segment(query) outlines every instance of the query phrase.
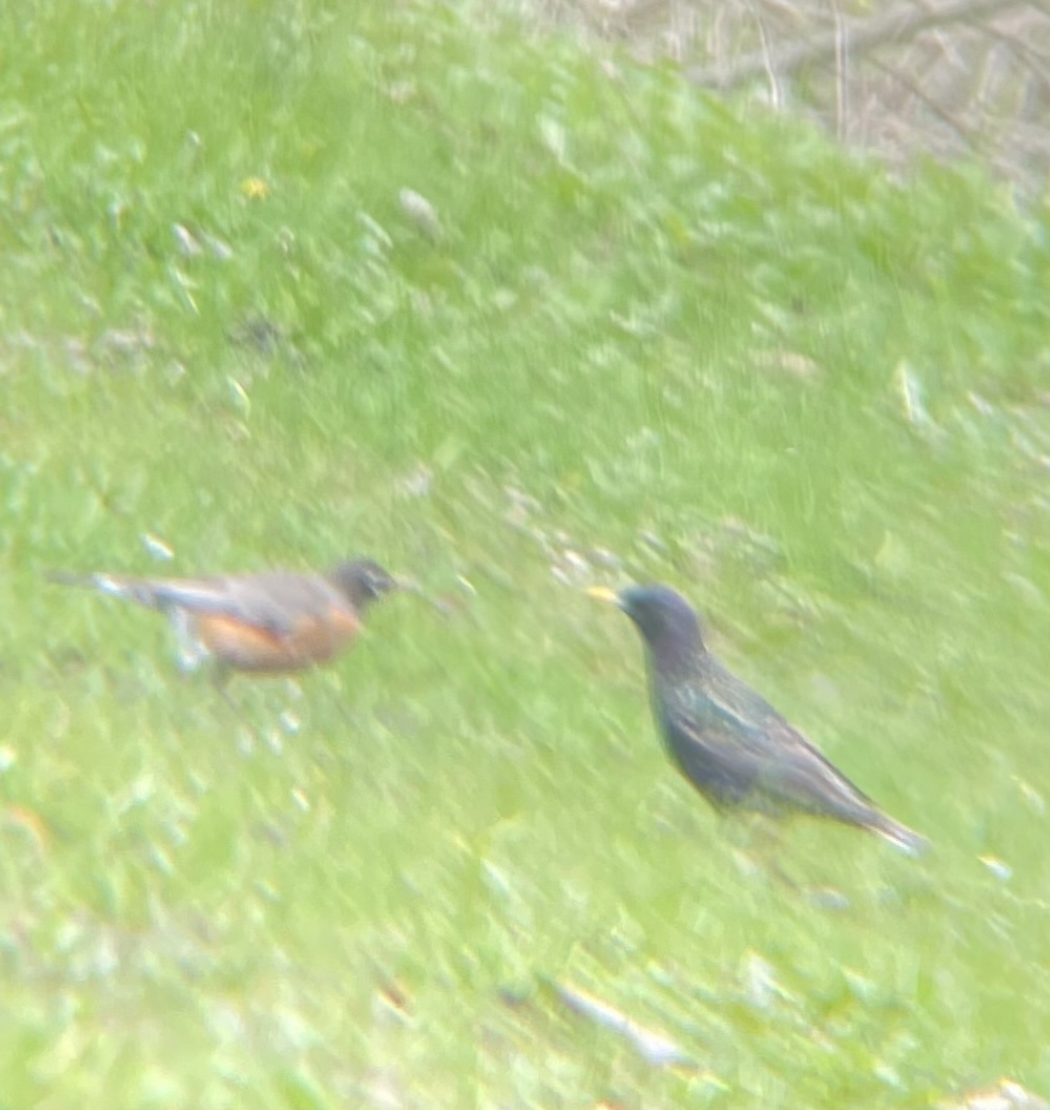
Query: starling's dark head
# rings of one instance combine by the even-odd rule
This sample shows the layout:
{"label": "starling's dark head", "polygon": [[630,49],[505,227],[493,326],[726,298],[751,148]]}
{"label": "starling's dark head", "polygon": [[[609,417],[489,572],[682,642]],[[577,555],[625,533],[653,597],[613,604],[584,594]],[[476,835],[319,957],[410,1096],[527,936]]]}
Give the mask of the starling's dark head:
{"label": "starling's dark head", "polygon": [[587,591],[593,596],[613,602],[634,622],[656,659],[669,668],[675,669],[694,660],[705,651],[700,623],[694,609],[684,597],[669,587],[658,584],[629,586],[617,593],[603,588],[598,588]]}
{"label": "starling's dark head", "polygon": [[400,588],[400,584],[394,577],[373,561],[365,559],[358,559],[344,562],[335,567],[328,575],[331,582],[344,594],[359,613],[363,613],[369,605],[378,600],[385,594]]}
{"label": "starling's dark head", "polygon": [[673,589],[664,585],[655,584],[628,587],[617,594],[617,604],[633,621],[649,645],[654,649],[675,646],[692,652],[702,647],[702,633],[697,615],[687,600]]}

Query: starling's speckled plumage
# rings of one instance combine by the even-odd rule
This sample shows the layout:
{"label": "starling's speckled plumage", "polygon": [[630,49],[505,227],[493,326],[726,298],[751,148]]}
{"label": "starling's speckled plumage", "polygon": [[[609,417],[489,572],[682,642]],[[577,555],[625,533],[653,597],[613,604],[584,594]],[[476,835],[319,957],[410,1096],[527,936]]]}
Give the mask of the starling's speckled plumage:
{"label": "starling's speckled plumage", "polygon": [[741,809],[781,816],[799,813],[831,819],[869,830],[912,854],[926,845],[924,839],[883,813],[764,699],[724,668],[706,649],[698,618],[689,603],[678,593],[662,584],[630,587],[617,594],[597,588],[590,593],[613,601],[632,619],[645,641],[649,666],[650,692],[656,720],[671,755],[687,779],[719,810]]}

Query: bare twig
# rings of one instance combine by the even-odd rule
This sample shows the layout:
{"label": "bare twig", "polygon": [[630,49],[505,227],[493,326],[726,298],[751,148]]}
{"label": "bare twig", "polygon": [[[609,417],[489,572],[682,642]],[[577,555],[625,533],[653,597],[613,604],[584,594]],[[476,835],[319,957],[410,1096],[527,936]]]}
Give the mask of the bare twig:
{"label": "bare twig", "polygon": [[754,14],[761,44],[761,55],[763,62],[763,70],[768,80],[770,92],[770,101],[774,108],[780,111],[784,106],[784,95],[778,71],[772,62],[772,55],[764,21],[760,11],[755,11]]}
{"label": "bare twig", "polygon": [[694,1067],[694,1062],[674,1041],[643,1026],[629,1016],[590,993],[567,983],[551,981],[551,986],[563,1002],[575,1012],[615,1032],[627,1040],[649,1065],[661,1067]]}
{"label": "bare twig", "polygon": [[1050,69],[1048,65],[1050,58],[1030,45],[1021,41],[1016,35],[1007,33],[987,24],[982,24],[982,33],[1001,42],[1009,48],[1021,61],[1025,63],[1037,80],[1046,87],[1050,89]]}
{"label": "bare twig", "polygon": [[968,149],[976,151],[978,143],[967,127],[950,113],[939,105],[935,99],[927,94],[921,87],[921,82],[916,82],[898,68],[873,58],[871,63],[906,89],[955,134]]}
{"label": "bare twig", "polygon": [[865,19],[843,20],[842,25],[805,41],[796,42],[769,58],[764,50],[748,54],[727,68],[691,68],[686,75],[696,84],[726,89],[735,87],[768,73],[771,64],[781,79],[805,65],[816,62],[825,62],[835,58],[844,36],[854,56],[866,53],[888,42],[909,38],[926,28],[959,22],[1021,6],[1030,6],[1031,0],[954,0],[933,7],[905,4],[883,15]]}
{"label": "bare twig", "polygon": [[835,31],[836,97],[836,133],[839,141],[845,141],[848,133],[849,118],[849,41],[847,23],[836,0],[833,0]]}

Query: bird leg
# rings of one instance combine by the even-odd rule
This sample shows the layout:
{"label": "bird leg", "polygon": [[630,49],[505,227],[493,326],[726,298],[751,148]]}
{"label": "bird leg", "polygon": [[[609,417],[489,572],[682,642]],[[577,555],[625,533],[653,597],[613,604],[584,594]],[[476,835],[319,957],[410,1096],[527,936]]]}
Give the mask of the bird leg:
{"label": "bird leg", "polygon": [[774,821],[761,814],[734,814],[726,822],[729,838],[734,844],[733,854],[738,867],[752,875],[757,871],[775,879],[790,889],[796,891],[800,889],[799,884],[781,868],[778,857],[781,845],[780,829]]}
{"label": "bird leg", "polygon": [[780,861],[783,826],[771,815],[754,813],[745,815],[738,814],[729,822],[731,839],[737,841],[734,853],[737,866],[751,874],[759,871],[803,899],[815,909],[842,909],[848,907],[849,899],[835,888],[801,882],[785,870]]}

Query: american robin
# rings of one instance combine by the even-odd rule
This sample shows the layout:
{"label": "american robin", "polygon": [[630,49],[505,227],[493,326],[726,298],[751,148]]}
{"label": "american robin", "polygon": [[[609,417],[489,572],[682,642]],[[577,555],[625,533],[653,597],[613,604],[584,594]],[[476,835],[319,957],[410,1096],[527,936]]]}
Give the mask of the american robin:
{"label": "american robin", "polygon": [[370,605],[401,584],[372,560],[358,559],[342,562],[325,575],[282,571],[199,578],[139,578],[101,573],[82,575],[56,572],[49,577],[56,582],[94,588],[167,614],[179,637],[183,669],[193,669],[206,659],[213,658],[222,676],[230,670],[272,675],[293,672],[327,662],[354,640]]}
{"label": "american robin", "polygon": [[824,757],[816,747],[752,689],[724,668],[706,649],[698,617],[686,599],[664,584],[629,587],[618,593],[602,587],[587,590],[590,595],[616,604],[634,623],[646,643],[652,708],[667,748],[682,774],[719,811],[742,810],[769,814],[775,817],[802,814],[830,819],[871,831],[912,855],[925,846],[925,839],[886,815]]}

